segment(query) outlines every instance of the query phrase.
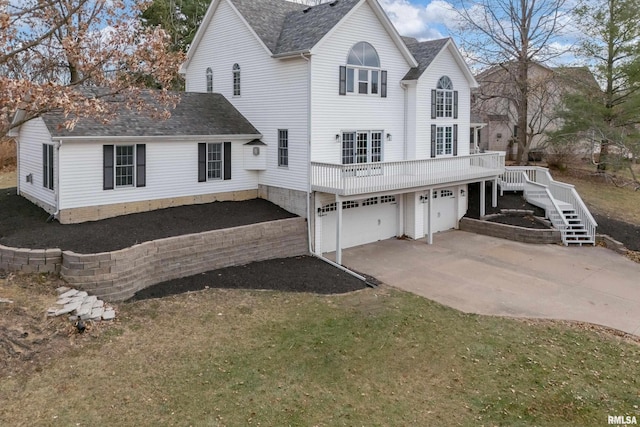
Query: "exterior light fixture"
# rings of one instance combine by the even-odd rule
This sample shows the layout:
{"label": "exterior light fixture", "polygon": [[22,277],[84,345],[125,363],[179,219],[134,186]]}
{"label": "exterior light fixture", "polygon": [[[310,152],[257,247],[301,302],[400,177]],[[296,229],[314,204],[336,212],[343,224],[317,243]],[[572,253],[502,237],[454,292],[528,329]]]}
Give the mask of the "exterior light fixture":
{"label": "exterior light fixture", "polygon": [[392,135],[389,133],[387,133],[386,136],[387,141],[392,141]]}
{"label": "exterior light fixture", "polygon": [[335,137],[336,142],[339,142],[340,138],[340,135],[338,134],[336,134]]}

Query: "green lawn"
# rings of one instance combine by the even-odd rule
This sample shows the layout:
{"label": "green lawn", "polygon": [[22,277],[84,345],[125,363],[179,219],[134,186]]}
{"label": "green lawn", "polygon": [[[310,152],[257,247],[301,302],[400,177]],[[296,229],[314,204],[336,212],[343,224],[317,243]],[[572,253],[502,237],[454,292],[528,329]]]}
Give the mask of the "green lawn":
{"label": "green lawn", "polygon": [[0,425],[71,425],[316,426],[438,426],[442,425],[567,426],[607,425],[607,415],[640,415],[640,346],[607,333],[551,322],[531,322],[463,314],[420,297],[387,288],[377,288],[338,297],[251,291],[211,290],[155,300],[120,305],[119,320],[113,326],[69,338],[69,349],[33,373],[0,380]]}

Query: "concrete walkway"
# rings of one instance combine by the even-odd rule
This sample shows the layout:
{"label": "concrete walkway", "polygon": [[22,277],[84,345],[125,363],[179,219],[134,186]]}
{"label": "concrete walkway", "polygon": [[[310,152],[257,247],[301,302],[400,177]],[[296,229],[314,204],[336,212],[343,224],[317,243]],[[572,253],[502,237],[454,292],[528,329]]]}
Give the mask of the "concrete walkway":
{"label": "concrete walkway", "polygon": [[343,264],[357,271],[371,275],[389,285],[420,295],[465,312],[518,317],[547,318],[584,321],[607,326],[640,336],[640,265],[610,250],[599,247],[566,247],[558,245],[540,245],[526,244],[459,231],[450,231],[434,235],[434,245],[427,245],[424,240],[412,241],[393,239],[343,250]]}

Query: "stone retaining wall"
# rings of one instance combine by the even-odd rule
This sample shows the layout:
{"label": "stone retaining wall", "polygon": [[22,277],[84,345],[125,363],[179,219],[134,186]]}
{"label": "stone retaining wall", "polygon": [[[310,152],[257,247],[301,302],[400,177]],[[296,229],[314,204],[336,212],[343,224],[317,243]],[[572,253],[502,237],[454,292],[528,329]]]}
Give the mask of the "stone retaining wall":
{"label": "stone retaining wall", "polygon": [[[117,251],[92,254],[80,254],[69,251],[17,249],[0,247],[0,268],[13,271],[35,272],[39,271],[58,272],[70,285],[107,301],[121,301],[132,297],[137,291],[161,282],[234,265],[275,258],[303,255],[308,253],[307,230],[305,218],[291,218],[281,220],[173,237],[147,242]],[[42,264],[51,270],[40,269]],[[46,257],[50,252],[51,258]]]}
{"label": "stone retaining wall", "polygon": [[62,251],[59,249],[36,249],[16,248],[0,245],[0,270],[13,271],[19,271],[27,273],[59,273],[61,268],[62,260]]}
{"label": "stone retaining wall", "polygon": [[612,250],[620,254],[625,255],[628,251],[624,244],[614,239],[608,235],[604,234],[596,234],[596,244],[602,244],[607,248]]}
{"label": "stone retaining wall", "polygon": [[550,244],[562,243],[560,230],[554,229],[535,229],[515,226],[463,217],[459,223],[459,229],[461,230],[489,236],[527,243]]}

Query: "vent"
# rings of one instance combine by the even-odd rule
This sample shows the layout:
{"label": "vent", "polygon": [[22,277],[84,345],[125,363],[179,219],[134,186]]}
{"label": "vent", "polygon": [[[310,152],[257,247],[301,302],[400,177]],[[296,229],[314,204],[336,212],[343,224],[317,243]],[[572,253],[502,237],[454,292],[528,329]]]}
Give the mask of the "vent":
{"label": "vent", "polygon": [[338,0],[336,0],[332,1],[330,4],[329,2],[329,6],[333,7],[334,6],[338,3]]}
{"label": "vent", "polygon": [[309,11],[311,10],[311,6],[308,7],[307,6],[304,10],[303,8],[303,13],[305,13],[305,14]]}

